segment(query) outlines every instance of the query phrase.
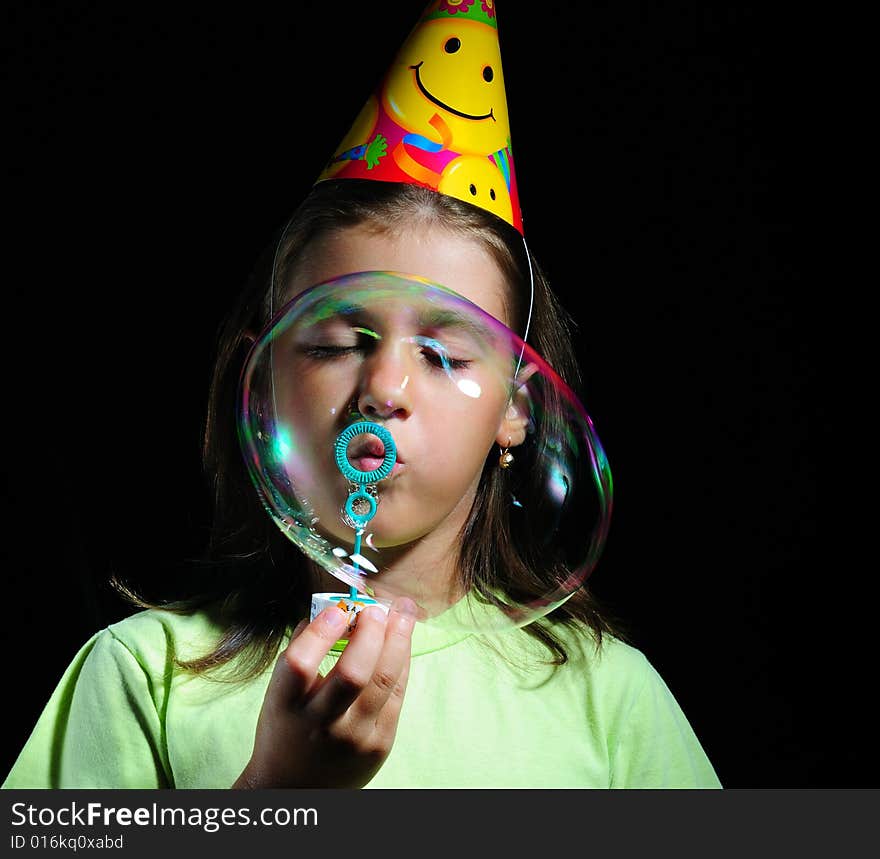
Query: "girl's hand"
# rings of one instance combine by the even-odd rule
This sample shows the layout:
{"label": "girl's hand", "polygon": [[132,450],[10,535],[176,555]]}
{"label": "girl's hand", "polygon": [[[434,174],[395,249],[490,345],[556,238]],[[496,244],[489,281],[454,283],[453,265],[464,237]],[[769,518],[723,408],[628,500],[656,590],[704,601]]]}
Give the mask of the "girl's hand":
{"label": "girl's hand", "polygon": [[408,599],[397,600],[387,616],[380,608],[368,607],[361,611],[354,631],[333,669],[324,678],[318,675],[319,664],[347,628],[347,614],[334,606],[325,609],[308,625],[302,620],[276,665],[261,708],[252,757],[232,788],[361,788],[374,776],[390,753],[406,686],[410,662],[411,639],[417,607]]}

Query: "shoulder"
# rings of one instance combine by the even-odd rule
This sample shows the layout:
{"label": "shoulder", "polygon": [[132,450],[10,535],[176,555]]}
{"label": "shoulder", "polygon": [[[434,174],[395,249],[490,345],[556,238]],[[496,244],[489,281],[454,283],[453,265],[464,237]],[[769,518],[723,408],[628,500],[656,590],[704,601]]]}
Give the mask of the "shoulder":
{"label": "shoulder", "polygon": [[592,630],[580,625],[576,627],[566,627],[560,635],[563,639],[570,659],[563,668],[588,678],[592,690],[601,694],[604,700],[617,702],[623,715],[632,715],[640,704],[661,699],[674,703],[673,697],[665,681],[645,652],[637,646],[626,642],[611,634],[603,634],[600,643]]}
{"label": "shoulder", "polygon": [[140,611],[101,630],[93,639],[94,648],[98,653],[111,654],[126,653],[148,673],[163,672],[177,659],[190,659],[203,654],[218,641],[223,631],[221,626],[208,611],[201,610],[183,614],[160,608],[154,608]]}
{"label": "shoulder", "polygon": [[[563,664],[548,670],[546,677],[550,688],[554,687],[574,701],[588,701],[591,709],[602,712],[609,722],[622,723],[632,714],[636,704],[650,686],[663,682],[642,650],[609,633],[602,634],[601,638],[585,624],[577,622],[567,624],[555,623],[550,627],[554,635],[561,643],[568,657]],[[541,654],[546,663],[550,651],[530,636],[530,646],[533,654]]]}
{"label": "shoulder", "polygon": [[579,698],[586,697],[617,709],[624,709],[635,700],[642,688],[652,677],[653,669],[645,654],[638,648],[608,633],[600,637],[584,623],[564,623],[554,622],[547,627],[565,651],[566,659],[562,665],[553,665],[551,652],[541,641],[521,630],[516,634],[495,642],[493,666],[500,667],[502,663],[530,685],[540,681],[547,688],[554,688]]}
{"label": "shoulder", "polygon": [[604,635],[599,648],[591,631],[566,629],[566,643],[571,657],[561,672],[568,672],[568,684],[579,684],[590,701],[591,718],[601,724],[611,752],[612,770],[612,786],[648,787],[720,787],[720,782],[690,722],[664,679],[642,650],[611,635]]}
{"label": "shoulder", "polygon": [[550,630],[563,646],[567,655],[567,661],[563,667],[577,673],[587,673],[595,680],[613,682],[619,689],[623,682],[639,685],[645,682],[651,670],[651,666],[644,652],[638,648],[609,633],[600,636],[581,621],[568,624],[556,623],[551,625]]}
{"label": "shoulder", "polygon": [[601,646],[593,657],[593,671],[602,678],[619,684],[622,679],[626,680],[629,687],[637,691],[650,679],[654,670],[645,653],[641,649],[607,633],[602,638]]}

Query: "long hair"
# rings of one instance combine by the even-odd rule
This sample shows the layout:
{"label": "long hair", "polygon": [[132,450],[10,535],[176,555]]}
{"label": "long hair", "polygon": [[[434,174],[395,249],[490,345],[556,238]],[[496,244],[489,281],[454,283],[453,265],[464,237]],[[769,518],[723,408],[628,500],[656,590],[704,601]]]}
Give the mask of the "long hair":
{"label": "long hair", "polygon": [[[194,567],[182,597],[158,605],[146,602],[118,581],[115,585],[136,605],[189,613],[201,608],[213,614],[225,632],[211,652],[179,665],[198,674],[235,662],[232,672],[223,679],[244,680],[260,674],[274,661],[282,641],[299,619],[308,616],[312,585],[310,564],[265,513],[247,473],[236,433],[235,412],[240,374],[254,335],[261,331],[281,302],[285,288],[321,238],[341,229],[357,226],[392,233],[418,221],[476,240],[488,251],[509,283],[511,329],[522,333],[529,310],[530,269],[534,287],[528,342],[574,392],[578,392],[581,381],[572,341],[577,326],[557,300],[535,258],[529,259],[521,237],[511,226],[490,213],[446,195],[409,184],[348,179],[324,181],[316,185],[258,262],[249,282],[218,330],[215,364],[209,392],[203,447],[203,468],[213,496],[213,522],[204,558]],[[557,561],[546,564],[526,545],[509,519],[510,477],[488,457],[472,508],[461,534],[460,574],[465,588],[487,602],[497,602],[498,587],[515,600],[541,594],[564,573]],[[589,627],[599,648],[605,633],[627,641],[628,634],[584,584],[561,606],[523,629],[547,647],[549,665],[563,665],[569,657],[564,643],[553,627],[557,624]]]}

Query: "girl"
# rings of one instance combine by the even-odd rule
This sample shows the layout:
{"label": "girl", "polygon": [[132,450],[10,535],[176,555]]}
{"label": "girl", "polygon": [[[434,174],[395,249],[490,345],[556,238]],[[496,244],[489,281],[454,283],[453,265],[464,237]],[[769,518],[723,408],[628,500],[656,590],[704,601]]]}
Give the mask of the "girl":
{"label": "girl", "polygon": [[[515,228],[488,211],[415,184],[348,179],[320,181],[289,221],[267,277],[257,274],[222,329],[209,403],[203,458],[214,489],[215,517],[206,564],[181,600],[152,606],[129,594],[142,611],[95,634],[72,660],[3,787],[223,788],[308,787],[721,787],[714,770],[676,700],[655,670],[584,587],[549,615],[505,636],[501,649],[478,636],[440,631],[416,621],[413,601],[401,597],[388,613],[364,609],[345,649],[334,649],[348,622],[345,614],[332,606],[307,623],[311,592],[338,589],[338,583],[297,551],[264,512],[248,478],[235,434],[234,409],[239,375],[250,344],[275,308],[310,286],[353,271],[378,270],[406,272],[450,287],[514,330],[522,331],[529,311],[531,272],[535,283],[529,338],[534,347],[573,388],[578,383],[567,319]],[[354,390],[325,391],[340,407],[389,426],[397,440],[426,456],[440,444],[451,473],[439,475],[431,511],[415,511],[420,537],[396,548],[448,590],[486,592],[499,579],[510,593],[529,587],[522,565],[499,535],[506,527],[495,444],[516,451],[525,434],[515,420],[481,412],[468,436],[438,435],[414,388],[400,388],[378,354],[363,362]]]}

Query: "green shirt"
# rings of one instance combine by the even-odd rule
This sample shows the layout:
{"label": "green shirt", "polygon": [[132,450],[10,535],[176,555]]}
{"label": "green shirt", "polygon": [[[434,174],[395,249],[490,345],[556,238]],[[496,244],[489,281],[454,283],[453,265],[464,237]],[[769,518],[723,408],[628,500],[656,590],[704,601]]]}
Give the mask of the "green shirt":
{"label": "green shirt", "polygon": [[[586,629],[578,642],[571,630],[564,630],[571,661],[556,671],[535,664],[547,655],[542,645],[518,630],[499,637],[507,660],[475,636],[451,635],[417,623],[409,679],[394,745],[388,759],[367,787],[692,788],[721,788],[718,778],[687,719],[663,680],[640,651],[607,635],[598,654]],[[185,617],[160,610],[141,611],[96,633],[84,644],[62,676],[2,788],[229,788],[250,758],[258,718],[272,668],[243,685],[183,673],[173,663],[174,653],[184,658],[205,653],[222,632],[201,612]],[[324,674],[339,655],[331,652],[320,666]]]}

